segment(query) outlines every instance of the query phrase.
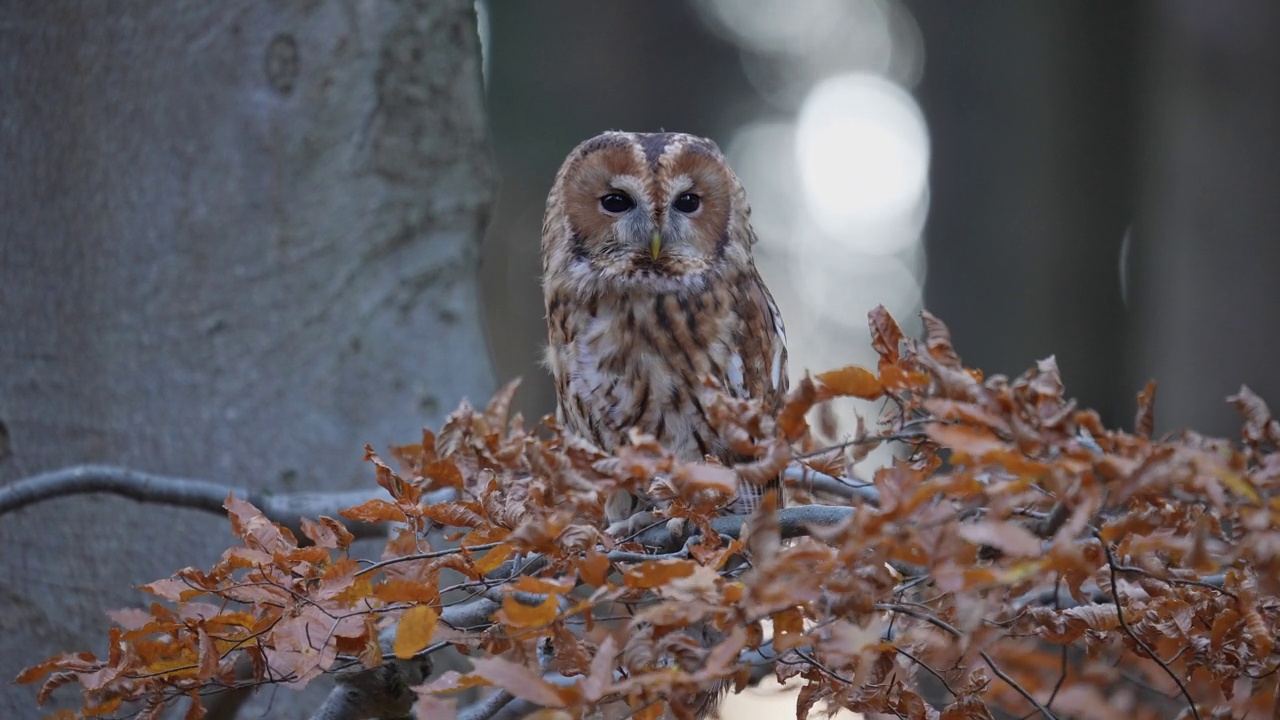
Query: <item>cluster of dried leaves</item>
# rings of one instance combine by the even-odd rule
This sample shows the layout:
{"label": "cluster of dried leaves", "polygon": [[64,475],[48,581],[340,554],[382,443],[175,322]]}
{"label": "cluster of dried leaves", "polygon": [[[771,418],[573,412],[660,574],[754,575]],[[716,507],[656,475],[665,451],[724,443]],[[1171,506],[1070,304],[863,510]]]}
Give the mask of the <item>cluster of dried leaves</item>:
{"label": "cluster of dried leaves", "polygon": [[[1280,590],[1280,424],[1247,388],[1233,399],[1245,417],[1242,446],[1188,432],[1161,440],[1151,438],[1155,385],[1143,390],[1134,433],[1106,429],[1096,413],[1067,400],[1052,358],[1013,381],[963,367],[941,322],[926,313],[924,341],[907,338],[883,308],[870,313],[878,372],[849,367],[800,382],[776,420],[745,403],[717,395],[708,412],[754,463],[737,469],[679,462],[642,435],[610,457],[544,420],[540,431],[507,416],[513,384],[480,412],[463,405],[440,431],[392,452],[399,470],[368,454],[389,497],[343,511],[349,521],[394,523],[380,561],[349,558],[350,534],[338,520],[303,521],[304,543],[241,500],[227,499],[235,535],[242,541],[208,571],[188,568],[143,588],[159,599],[148,609],[115,612],[107,659],[84,653],[57,656],[22,673],[20,683],[44,679],[40,699],[68,681],[83,686],[85,717],[131,711],[150,718],[176,697],[193,697],[188,717],[201,717],[199,697],[239,683],[232,668],[247,656],[254,684],[277,682],[299,687],[323,672],[356,671],[453,647],[472,657],[474,671],[445,673],[418,689],[418,717],[449,717],[450,691],[494,685],[520,701],[574,715],[611,702],[636,717],[689,716],[711,689],[742,687],[766,672],[799,689],[797,715],[805,719],[817,706],[917,718],[985,718],[997,709],[1021,715],[1094,718],[1275,717],[1280,658],[1275,644]],[[790,486],[792,507],[739,521],[717,515],[739,482],[759,482],[796,463],[806,469]],[[666,500],[659,523],[631,538],[605,535],[602,501],[617,486],[641,490]],[[842,395],[885,400],[879,428],[824,448],[815,438],[832,432],[821,404]],[[901,443],[902,459],[874,474],[874,493],[850,480],[852,464],[883,442]],[[424,494],[452,488],[457,499],[425,504]]]}

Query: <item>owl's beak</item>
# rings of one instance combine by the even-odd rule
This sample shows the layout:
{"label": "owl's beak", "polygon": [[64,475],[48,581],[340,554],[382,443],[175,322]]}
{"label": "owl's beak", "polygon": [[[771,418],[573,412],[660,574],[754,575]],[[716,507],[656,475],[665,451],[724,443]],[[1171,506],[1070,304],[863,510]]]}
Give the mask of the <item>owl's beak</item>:
{"label": "owl's beak", "polygon": [[661,237],[660,232],[655,230],[652,235],[650,244],[651,256],[654,260],[657,260],[661,251]]}

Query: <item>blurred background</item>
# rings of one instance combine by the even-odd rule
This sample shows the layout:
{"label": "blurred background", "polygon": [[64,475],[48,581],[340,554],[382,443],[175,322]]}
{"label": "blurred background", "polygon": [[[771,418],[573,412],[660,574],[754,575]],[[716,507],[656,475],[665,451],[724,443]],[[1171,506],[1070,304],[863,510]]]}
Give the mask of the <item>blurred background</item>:
{"label": "blurred background", "polygon": [[480,5],[488,101],[501,178],[499,198],[481,258],[484,314],[499,377],[524,376],[523,410],[539,415],[554,408],[547,373],[537,365],[544,336],[537,253],[544,198],[559,164],[576,143],[606,129],[687,131],[716,139],[748,188],[758,233],[757,260],[786,317],[793,373],[873,361],[865,313],[881,303],[910,331],[922,305],[948,322],[965,363],[991,373],[1019,374],[1040,358],[1056,354],[1068,391],[1114,425],[1131,426],[1137,390],[1151,377],[1159,379],[1158,431],[1186,427],[1234,437],[1240,422],[1225,398],[1244,384],[1280,403],[1280,377],[1272,370],[1280,339],[1280,246],[1273,235],[1280,219],[1280,4],[1260,0],[1112,2],[1108,1],[697,0],[651,3],[485,0]]}

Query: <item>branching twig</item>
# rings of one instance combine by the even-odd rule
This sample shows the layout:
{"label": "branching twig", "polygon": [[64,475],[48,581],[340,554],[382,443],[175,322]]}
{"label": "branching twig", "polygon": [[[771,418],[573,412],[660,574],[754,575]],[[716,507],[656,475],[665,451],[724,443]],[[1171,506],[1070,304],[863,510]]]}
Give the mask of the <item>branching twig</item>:
{"label": "branching twig", "polygon": [[[845,506],[807,505],[802,507],[786,508],[777,512],[777,519],[783,539],[806,535],[809,527],[835,525],[848,519],[855,512],[856,508]],[[636,541],[656,552],[674,552],[685,542],[685,538],[677,536],[669,530],[665,523],[649,528],[635,537]],[[711,524],[713,529],[723,535],[733,538],[738,538],[746,518],[734,515],[715,518]]]}
{"label": "branching twig", "polygon": [[1196,704],[1184,684],[1171,669],[1152,649],[1149,645],[1135,634],[1125,618],[1121,602],[1117,580],[1117,566],[1109,544],[1098,533],[1097,535],[1105,554],[1109,570],[1113,601],[1117,611],[1117,619],[1122,629],[1148,657],[1158,664],[1177,686],[1187,702],[1192,715],[1196,720],[1200,720]]}
{"label": "branching twig", "polygon": [[[877,603],[873,606],[877,609],[905,614],[933,625],[957,638],[962,638],[963,634],[953,626],[923,610],[899,603]],[[1029,702],[1048,720],[1056,720],[1056,716],[1047,708],[1036,700],[1033,695],[1005,673],[999,667],[986,651],[980,651],[979,655],[993,672]]]}
{"label": "branching twig", "polygon": [[493,549],[502,543],[492,542],[483,544],[465,547],[458,546],[430,552],[410,554],[372,563],[354,574],[358,576],[370,573],[390,565],[407,562],[431,559],[461,553],[465,551],[480,551]]}
{"label": "branching twig", "polygon": [[887,643],[894,651],[910,660],[934,676],[942,685],[952,698],[959,697],[955,691],[940,673],[922,660],[906,650],[892,643]]}
{"label": "branching twig", "polygon": [[1009,685],[1029,702],[1046,718],[1050,720],[1056,720],[1056,716],[1046,707],[1037,701],[1032,694],[1006,674],[1001,669],[994,661],[986,651],[980,651],[979,654],[994,674]]}
{"label": "branching twig", "polygon": [[[875,445],[893,441],[907,441],[928,439],[924,432],[900,431],[890,433],[857,437],[807,452],[795,455],[795,459],[806,459],[849,448],[854,446],[871,444]],[[917,426],[926,422],[946,423],[944,421],[932,418],[927,418],[905,423],[904,427],[911,425]]]}
{"label": "branching twig", "polygon": [[840,497],[869,503],[873,505],[879,505],[880,499],[878,490],[872,484],[837,477],[820,472],[804,466],[794,465],[787,468],[783,474],[784,482],[808,490],[821,492]]}
{"label": "branching twig", "polygon": [[1118,572],[1122,572],[1141,575],[1160,582],[1171,584],[1200,587],[1216,591],[1239,602],[1238,596],[1223,587],[1225,576],[1221,573],[1200,578],[1185,578],[1161,576],[1139,567],[1115,565],[1114,569]]}

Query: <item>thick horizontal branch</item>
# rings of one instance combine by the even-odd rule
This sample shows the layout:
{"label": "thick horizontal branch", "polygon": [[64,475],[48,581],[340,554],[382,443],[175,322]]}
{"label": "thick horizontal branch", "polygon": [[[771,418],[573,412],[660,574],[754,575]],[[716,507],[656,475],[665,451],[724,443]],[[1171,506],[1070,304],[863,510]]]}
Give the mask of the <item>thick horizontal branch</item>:
{"label": "thick horizontal branch", "polygon": [[[508,702],[504,703],[491,714],[486,716],[484,712],[493,707],[493,704],[480,703],[474,708],[465,708],[460,710],[458,720],[520,720],[545,708],[530,701],[518,698]],[[543,676],[544,680],[553,685],[563,687],[571,686],[579,680],[578,676],[568,677],[558,673],[548,673]]]}
{"label": "thick horizontal branch", "polygon": [[792,465],[783,472],[783,479],[787,485],[801,488],[811,492],[817,492],[869,503],[878,506],[880,501],[879,492],[873,485],[861,481],[837,477],[798,465]]}
{"label": "thick horizontal branch", "polygon": [[[781,510],[776,514],[782,538],[805,536],[811,527],[836,525],[846,519],[856,510],[852,507],[838,506],[811,505]],[[474,629],[492,625],[491,616],[502,604],[491,597],[481,597],[464,603],[447,607],[441,612],[441,621],[456,629]],[[661,553],[679,553],[684,549],[691,537],[673,533],[664,523],[646,530],[635,538],[640,543]],[[712,520],[712,528],[724,535],[735,538],[740,535],[743,522],[748,519],[740,516],[725,516]],[[619,556],[620,560],[628,562],[643,558],[654,559],[662,556],[626,553]],[[526,567],[540,566],[545,560],[539,554],[525,559]],[[526,604],[537,605],[544,596],[523,593]],[[489,576],[496,579],[505,566]]]}
{"label": "thick horizontal branch", "polygon": [[340,520],[357,537],[385,537],[385,529],[377,525],[344,520],[338,515],[338,511],[386,494],[381,488],[353,491],[310,492],[273,494],[205,480],[158,475],[110,465],[80,465],[57,470],[14,482],[0,489],[0,516],[42,501],[73,495],[92,493],[110,493],[141,502],[188,508],[225,516],[224,502],[229,494],[245,499],[260,509],[269,519],[298,533],[301,517],[314,518],[324,515]]}
{"label": "thick horizontal branch", "polygon": [[339,675],[337,683],[319,709],[311,716],[311,720],[361,720],[378,717],[404,717],[412,708],[416,695],[411,688],[424,682],[431,672],[431,662],[426,658],[414,661],[392,661],[368,670],[350,674]]}
{"label": "thick horizontal branch", "polygon": [[[461,709],[458,713],[458,720],[489,720],[496,716],[516,699],[505,690],[500,690],[471,706]],[[540,708],[531,705],[529,709],[535,711]],[[514,717],[522,717],[520,714]]]}
{"label": "thick horizontal branch", "polygon": [[[845,506],[808,505],[799,507],[787,508],[776,512],[782,538],[786,539],[807,535],[810,527],[817,526],[832,526],[844,521],[855,512],[857,508]],[[662,524],[645,530],[633,539],[658,553],[669,553],[679,551],[688,538],[674,534],[666,525]],[[715,518],[711,524],[713,529],[722,534],[734,538],[740,537],[743,523],[751,518],[733,515]]]}
{"label": "thick horizontal branch", "polygon": [[[225,516],[224,503],[229,494],[245,499],[260,509],[269,519],[298,533],[300,517],[315,518],[323,515],[338,519],[358,538],[384,536],[386,531],[377,525],[345,520],[338,515],[339,511],[385,495],[381,489],[287,493],[270,493],[204,480],[161,475],[111,465],[78,465],[16,481],[0,489],[0,516],[48,500],[80,494],[109,493],[141,502],[188,508]],[[875,487],[794,466],[785,472],[786,482],[809,489],[878,505],[879,497]],[[779,515],[784,534],[803,534],[802,528],[786,524],[796,510],[806,510],[796,520],[801,523],[831,524],[823,521],[828,516],[812,509],[825,506],[807,506],[782,511]],[[638,538],[647,545],[660,540],[663,547],[680,539],[654,528]],[[717,520],[717,529],[736,537],[742,518],[725,517]],[[439,496],[424,497],[424,503],[441,502],[454,498],[450,490]],[[678,545],[667,551],[678,551]]]}

